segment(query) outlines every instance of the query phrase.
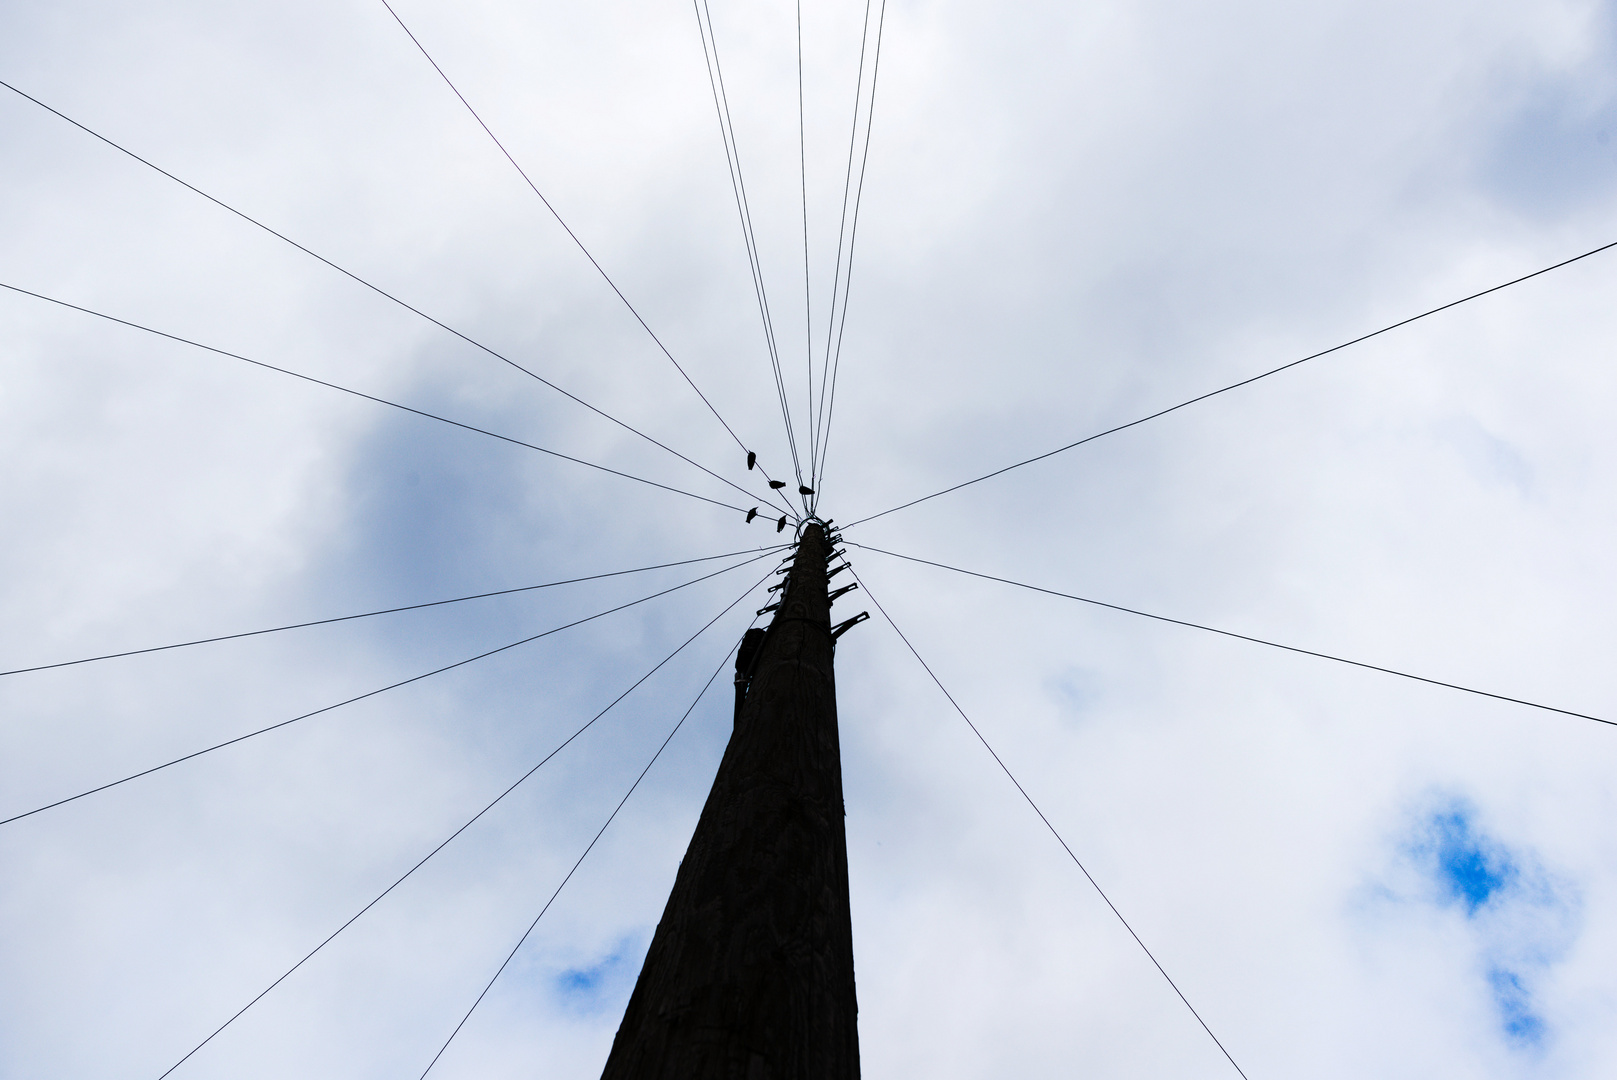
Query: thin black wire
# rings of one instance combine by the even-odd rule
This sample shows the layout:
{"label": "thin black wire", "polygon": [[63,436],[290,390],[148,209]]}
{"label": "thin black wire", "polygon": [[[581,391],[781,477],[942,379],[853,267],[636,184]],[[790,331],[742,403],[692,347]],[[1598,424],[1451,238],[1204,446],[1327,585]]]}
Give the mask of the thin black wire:
{"label": "thin black wire", "polygon": [[229,739],[124,777],[0,820],[2,826],[110,789],[215,751],[290,725],[466,665],[667,594],[752,563],[774,552],[766,553],[692,580],[479,654],[300,715]]}
{"label": "thin black wire", "polygon": [[875,52],[872,67],[872,77],[866,111],[865,139],[861,158],[858,183],[856,188],[849,237],[846,270],[843,281],[843,301],[838,323],[837,339],[831,367],[829,395],[823,401],[825,413],[820,441],[820,459],[815,472],[817,480],[823,479],[825,457],[827,452],[830,426],[834,412],[835,393],[848,308],[848,302],[864,180],[868,169],[868,158],[874,118],[874,109],[885,20],[885,0],[879,10]]}
{"label": "thin black wire", "polygon": [[788,439],[794,465],[794,473],[800,485],[804,480],[797,448],[783,369],[769,305],[761,256],[744,181],[744,174],[740,158],[738,137],[735,132],[710,9],[706,0],[701,0],[701,14],[706,16],[707,39],[711,46],[712,65],[709,76],[716,84],[721,126],[727,133],[729,149],[733,157],[733,182],[737,189],[743,226],[747,239],[767,342],[781,398]]}
{"label": "thin black wire", "polygon": [[424,856],[408,870],[363,907],[165,1071],[157,1080],[165,1078],[280,984],[424,865],[571,743],[581,735],[658,670],[666,664],[768,578],[767,574],[745,592],[610,703]]}
{"label": "thin black wire", "polygon": [[[235,633],[158,646],[135,649],[65,661],[0,671],[0,677],[47,670],[244,638],[410,611],[567,585],[733,557],[750,553],[744,550],[704,557],[487,592],[449,599],[383,609],[345,616],[314,620],[246,632]],[[774,552],[790,545],[774,545],[766,549],[751,549]]]}
{"label": "thin black wire", "polygon": [[800,182],[803,222],[806,352],[807,370],[807,412],[810,442],[810,486],[815,488],[813,464],[817,456],[817,426],[815,420],[813,365],[811,286],[809,236],[806,184],[806,126],[804,102],[803,51],[801,0],[796,0],[797,83],[799,104],[800,154]]}
{"label": "thin black wire", "polygon": [[[472,120],[477,121],[477,126],[482,129],[485,134],[492,139],[496,147],[500,147],[500,151],[511,164],[511,165],[522,177],[529,187],[543,204],[545,204],[545,209],[550,210],[550,217],[556,218],[556,225],[559,225],[572,239],[572,243],[577,244],[579,251],[584,252],[584,258],[590,260],[590,264],[602,276],[602,280],[606,281],[606,285],[611,286],[611,292],[618,294],[618,298],[623,302],[623,306],[629,308],[629,314],[634,315],[635,322],[640,323],[640,328],[650,335],[664,356],[668,357],[668,363],[674,365],[674,370],[678,370],[690,386],[690,390],[695,390],[705,405],[718,422],[724,425],[724,430],[729,433],[729,437],[736,441],[736,445],[746,450],[747,448],[739,436],[724,418],[707,398],[707,394],[702,393],[702,388],[696,385],[690,376],[674,357],[673,352],[669,352],[668,348],[647,323],[640,315],[640,313],[623,293],[623,289],[619,289],[616,281],[611,280],[611,275],[608,275],[602,265],[595,261],[595,255],[590,254],[590,248],[584,246],[584,241],[579,238],[579,234],[572,232],[572,226],[567,224],[556,211],[556,207],[550,204],[550,199],[545,198],[545,192],[540,191],[534,181],[520,165],[517,165],[516,158],[511,157],[511,152],[505,149],[505,145],[495,133],[489,128],[487,123],[483,123],[483,119],[472,106],[472,103],[466,100],[466,95],[462,94],[458,87],[454,86],[454,83],[438,64],[438,60],[433,60],[432,55],[416,36],[409,26],[404,25],[404,19],[399,18],[398,11],[393,10],[393,6],[386,0],[382,0],[382,4],[388,11],[388,15],[393,16],[393,21],[399,24],[399,29],[403,29],[404,33],[416,45],[416,49],[420,49],[420,56],[427,58],[427,63],[431,63],[433,71],[437,71],[438,77],[442,79],[446,86],[450,87],[450,91],[461,100],[462,105],[466,105],[466,111],[472,114]],[[765,473],[763,479],[768,480],[771,476]],[[621,420],[613,420],[617,424],[621,424]],[[572,394],[568,394],[569,398],[572,398]],[[606,416],[605,412],[602,412],[602,416]],[[624,423],[625,428],[630,426]],[[684,458],[684,454],[681,454],[681,458]],[[691,461],[687,457],[685,461]],[[689,464],[695,464],[694,460]],[[700,470],[703,466],[697,466]],[[702,472],[708,472],[704,468]],[[544,383],[548,386],[551,383]],[[573,399],[577,402],[577,397]],[[632,433],[633,428],[629,428]],[[638,436],[640,432],[635,432]],[[657,444],[661,447],[661,442]],[[538,378],[536,374],[534,378]]]}
{"label": "thin black wire", "polygon": [[886,0],[882,0],[879,17],[869,99],[866,114],[865,142],[860,165],[859,180],[855,196],[848,248],[847,270],[843,283],[843,300],[831,373],[829,400],[824,401],[825,418],[820,441],[820,459],[815,471],[816,491],[823,482],[824,465],[828,447],[830,427],[834,413],[835,394],[848,306],[848,302],[863,186],[867,170],[884,25]]}
{"label": "thin black wire", "polygon": [[1044,453],[852,522],[844,528],[864,523],[961,489],[1107,436],[1167,415],[1183,408],[1253,383],[1376,337],[1420,320],[1569,265],[1616,247],[1616,240],[1534,271],[1411,316],[1347,341],[1179,403],[1153,413],[1099,432]]}
{"label": "thin black wire", "polygon": [[351,271],[322,256],[280,232],[171,173],[125,147],[1,79],[0,85],[42,108],[117,151],[302,252],[359,284],[539,382],[584,407],[752,498],[754,494],[640,430],[613,416],[477,340],[439,320]]}
{"label": "thin black wire", "polygon": [[450,1034],[421,1075],[423,1080],[432,1069],[525,942],[591,851],[704,696],[738,646],[739,642],[727,651],[712,675],[660,746],[549,898]]}
{"label": "thin black wire", "polygon": [[727,158],[727,164],[741,225],[757,302],[796,477],[801,485],[803,477],[779,353],[767,299],[767,293],[740,162],[738,144],[730,114],[711,14],[704,0],[693,0],[693,9],[697,19],[713,96]]}
{"label": "thin black wire", "polygon": [[1246,1080],[1246,1074],[1177,985],[1050,821],[936,675],[856,572],[850,567],[850,573],[860,584],[863,590],[941,691],[1022,796],[1124,927],[1241,1077]]}
{"label": "thin black wire", "polygon": [[1152,613],[1041,587],[1009,579],[889,551],[850,541],[842,541],[851,546],[901,559],[1038,592],[1157,621],[1194,629],[1269,647],[1377,672],[1478,696],[1617,727],[1615,721],[1514,697],[1498,694],[1376,665]]}
{"label": "thin black wire", "polygon": [[483,435],[630,480],[743,513],[744,508],[637,476],[449,418],[372,395],[321,379],[198,342],[192,339],[163,331],[16,286],[0,282],[0,288],[31,297],[111,322],[279,373]]}
{"label": "thin black wire", "polygon": [[824,410],[827,397],[828,379],[842,273],[842,258],[848,219],[849,198],[852,187],[853,167],[859,127],[860,106],[863,99],[865,62],[869,35],[870,0],[866,0],[862,31],[860,56],[856,78],[856,90],[842,204],[839,219],[839,230],[830,310],[821,377],[820,410],[816,423],[820,430],[824,429]]}

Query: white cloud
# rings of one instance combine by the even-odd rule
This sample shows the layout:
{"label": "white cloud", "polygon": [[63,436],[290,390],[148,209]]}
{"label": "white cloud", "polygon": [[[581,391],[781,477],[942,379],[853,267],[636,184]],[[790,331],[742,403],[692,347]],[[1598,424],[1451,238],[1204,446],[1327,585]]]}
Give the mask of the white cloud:
{"label": "white cloud", "polygon": [[[846,522],[1231,382],[1616,238],[1612,9],[1600,4],[974,6],[892,3],[823,510]],[[1366,923],[1354,904],[1389,858],[1387,838],[1424,792],[1452,791],[1583,900],[1580,928],[1530,991],[1553,1039],[1537,1067],[1572,1078],[1612,1072],[1617,845],[1609,729],[856,553],[863,576],[1254,1080],[1269,1075],[1515,1077],[1523,1058],[1503,1040],[1470,924],[1450,909]],[[1165,418],[862,527],[850,539],[1609,718],[1614,620],[1611,252]],[[775,536],[725,513],[18,296],[0,296],[1,668],[739,549]],[[0,1077],[157,1074],[741,591],[744,571],[1,828]],[[66,3],[5,6],[0,77],[742,483],[741,454],[422,60],[381,6]],[[869,1074],[1223,1076],[1228,1066],[879,618],[842,640],[839,677],[864,1066]],[[728,501],[729,490],[7,92],[0,99],[0,280]],[[692,16],[681,6],[409,3],[399,10],[742,437],[777,472],[786,458]],[[746,603],[174,1075],[389,1076],[419,1072],[759,605]],[[0,812],[23,809],[676,583],[676,571],[0,680]],[[730,728],[723,677],[433,1073],[440,1076],[593,1075],[603,1061],[629,981],[580,1010],[555,985],[648,939]],[[713,6],[787,372],[803,375],[794,43],[789,7]],[[811,263],[832,265],[860,5],[806,10]]]}

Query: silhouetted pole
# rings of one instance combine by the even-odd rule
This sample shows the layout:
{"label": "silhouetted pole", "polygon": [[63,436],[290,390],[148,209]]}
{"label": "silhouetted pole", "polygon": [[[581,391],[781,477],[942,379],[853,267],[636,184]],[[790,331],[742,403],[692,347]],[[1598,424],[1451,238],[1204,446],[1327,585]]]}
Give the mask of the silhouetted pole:
{"label": "silhouetted pole", "polygon": [[827,539],[822,525],[813,521],[804,529],[779,607],[758,649],[738,719],[614,1042],[602,1080],[854,1080],[859,1074],[851,921],[827,580]]}

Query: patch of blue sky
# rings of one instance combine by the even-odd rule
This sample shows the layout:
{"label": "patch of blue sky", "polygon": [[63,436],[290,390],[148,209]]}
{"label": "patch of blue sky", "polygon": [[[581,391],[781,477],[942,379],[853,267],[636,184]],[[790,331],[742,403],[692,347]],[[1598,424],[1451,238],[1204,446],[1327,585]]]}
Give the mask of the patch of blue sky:
{"label": "patch of blue sky", "polygon": [[1082,718],[1092,711],[1102,698],[1104,691],[1103,681],[1099,673],[1091,669],[1079,667],[1070,667],[1059,675],[1049,680],[1046,685],[1066,709]]}
{"label": "patch of blue sky", "polygon": [[1540,1047],[1545,1036],[1545,1020],[1534,1011],[1532,998],[1519,973],[1503,968],[1490,969],[1487,975],[1489,985],[1505,1036],[1513,1043],[1521,1046]]}
{"label": "patch of blue sky", "polygon": [[1467,979],[1480,975],[1493,1009],[1498,1033],[1504,1043],[1517,1051],[1542,1051],[1553,1027],[1545,1013],[1537,990],[1569,951],[1576,936],[1579,902],[1575,886],[1546,872],[1531,847],[1509,845],[1485,830],[1472,803],[1451,797],[1429,803],[1410,825],[1403,846],[1404,857],[1423,885],[1413,896],[1396,889],[1377,890],[1384,899],[1435,906],[1456,912],[1468,929],[1476,956]]}
{"label": "patch of blue sky", "polygon": [[1532,463],[1517,446],[1489,431],[1472,418],[1456,416],[1438,423],[1435,430],[1438,437],[1453,447],[1467,470],[1481,483],[1490,487],[1510,487],[1523,496],[1530,496],[1534,489],[1535,470]]}
{"label": "patch of blue sky", "polygon": [[644,942],[635,937],[628,937],[621,940],[607,953],[581,966],[567,968],[555,974],[551,981],[552,989],[566,1007],[574,1011],[593,1014],[611,1009],[620,1010],[626,1001],[645,950]]}
{"label": "patch of blue sky", "polygon": [[1526,215],[1541,216],[1564,214],[1610,194],[1617,186],[1617,94],[1610,80],[1590,74],[1609,70],[1617,57],[1617,19],[1606,13],[1589,41],[1589,54],[1562,71],[1546,71],[1517,104],[1511,118],[1496,131],[1480,162],[1482,186],[1505,204]]}
{"label": "patch of blue sky", "polygon": [[1446,896],[1465,905],[1468,915],[1475,917],[1479,908],[1516,880],[1520,874],[1510,853],[1500,844],[1475,832],[1470,809],[1455,806],[1432,814],[1416,850],[1430,860],[1437,881]]}

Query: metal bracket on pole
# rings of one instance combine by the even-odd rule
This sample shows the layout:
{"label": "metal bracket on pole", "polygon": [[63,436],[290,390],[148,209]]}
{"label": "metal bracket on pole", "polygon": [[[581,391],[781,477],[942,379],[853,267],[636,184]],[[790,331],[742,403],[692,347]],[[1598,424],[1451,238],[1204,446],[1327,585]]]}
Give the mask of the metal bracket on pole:
{"label": "metal bracket on pole", "polygon": [[867,610],[833,627],[831,631],[831,638],[833,645],[841,635],[858,624],[870,618]]}
{"label": "metal bracket on pole", "polygon": [[858,582],[853,582],[848,585],[829,593],[828,602],[833,603],[841,596],[851,591],[857,590],[859,586]]}

